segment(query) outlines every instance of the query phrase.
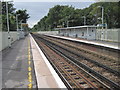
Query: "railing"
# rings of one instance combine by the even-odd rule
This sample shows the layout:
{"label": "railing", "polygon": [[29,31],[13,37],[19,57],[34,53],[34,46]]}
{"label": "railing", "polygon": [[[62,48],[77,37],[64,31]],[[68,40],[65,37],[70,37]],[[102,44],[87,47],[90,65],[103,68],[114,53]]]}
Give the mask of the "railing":
{"label": "railing", "polygon": [[96,40],[102,40],[107,41],[120,42],[120,37],[119,39],[120,35],[119,37],[120,31],[120,29],[97,29],[96,32]]}

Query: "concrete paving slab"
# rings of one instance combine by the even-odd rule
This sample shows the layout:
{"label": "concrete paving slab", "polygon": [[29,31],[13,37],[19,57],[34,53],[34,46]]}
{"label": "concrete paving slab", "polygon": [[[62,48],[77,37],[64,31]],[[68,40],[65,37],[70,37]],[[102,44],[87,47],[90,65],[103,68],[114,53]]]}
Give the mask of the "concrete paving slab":
{"label": "concrete paving slab", "polygon": [[[30,60],[28,60],[29,55],[29,54],[33,55],[31,53],[31,51],[29,39],[28,35],[25,39],[21,39],[21,40],[15,42],[12,46],[12,47],[7,49],[3,51],[2,64],[3,65],[2,68],[2,88],[27,88],[25,89],[30,88],[37,88],[36,77],[34,71],[34,67],[32,59],[32,56],[31,57],[30,55]],[[30,61],[31,62],[29,66],[29,64],[28,61]],[[29,67],[31,68],[31,71],[29,71]]]}

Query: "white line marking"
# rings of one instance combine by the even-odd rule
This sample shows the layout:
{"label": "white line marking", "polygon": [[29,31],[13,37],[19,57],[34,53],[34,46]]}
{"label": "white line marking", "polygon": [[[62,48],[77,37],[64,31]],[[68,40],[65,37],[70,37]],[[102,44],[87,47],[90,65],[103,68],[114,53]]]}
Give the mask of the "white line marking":
{"label": "white line marking", "polygon": [[46,35],[49,36],[56,37],[66,39],[74,41],[82,42],[90,44],[94,44],[95,45],[107,47],[115,49],[119,49],[120,51],[120,48],[118,46],[114,46],[109,44],[104,44],[95,42],[89,41],[79,40],[67,37],[58,36],[50,35]]}
{"label": "white line marking", "polygon": [[47,65],[49,69],[57,83],[60,88],[66,88],[65,84],[64,84],[58,75],[49,62],[39,47],[31,35],[30,36],[31,38],[35,44],[42,57]]}

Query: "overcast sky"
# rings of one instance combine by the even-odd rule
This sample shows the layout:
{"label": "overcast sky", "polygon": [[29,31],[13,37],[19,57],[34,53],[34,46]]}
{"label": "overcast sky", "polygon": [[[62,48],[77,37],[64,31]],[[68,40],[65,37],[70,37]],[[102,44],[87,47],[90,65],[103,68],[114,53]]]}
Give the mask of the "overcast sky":
{"label": "overcast sky", "polygon": [[[92,2],[96,1],[107,2],[116,2],[120,1],[120,0],[12,0],[15,2]],[[12,1],[10,0],[0,0],[3,1]]]}
{"label": "overcast sky", "polygon": [[73,7],[81,9],[87,7],[96,1],[92,0],[14,0],[14,7],[17,9],[26,9],[30,16],[29,20],[28,18],[28,23],[30,27],[32,27],[36,24],[37,24],[38,21],[40,21],[40,19],[47,15],[47,12],[48,14],[50,8],[54,7],[54,6],[59,4],[60,5],[67,5],[71,6],[72,5]]}
{"label": "overcast sky", "polygon": [[16,2],[91,2],[96,0],[13,0]]}
{"label": "overcast sky", "polygon": [[[67,5],[71,6],[72,5],[73,7],[81,9],[84,8],[88,7],[93,3],[97,1],[102,1],[100,0],[13,0],[14,6],[17,10],[20,9],[26,9],[28,13],[30,16],[29,20],[28,18],[28,23],[30,27],[32,27],[36,24],[37,24],[38,21],[40,21],[40,19],[47,15],[47,12],[48,14],[50,8],[54,7],[54,6],[59,4],[60,5]],[[120,0],[103,0],[106,1],[120,1]],[[12,1],[10,0],[1,0],[4,1]]]}

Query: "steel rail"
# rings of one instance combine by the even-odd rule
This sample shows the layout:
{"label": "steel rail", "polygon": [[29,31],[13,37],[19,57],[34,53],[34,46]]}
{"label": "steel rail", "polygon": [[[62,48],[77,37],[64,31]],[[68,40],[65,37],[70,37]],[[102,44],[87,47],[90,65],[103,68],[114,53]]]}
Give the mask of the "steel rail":
{"label": "steel rail", "polygon": [[[84,56],[77,53],[73,51],[70,53],[72,53],[80,57],[82,57],[86,58],[84,59],[90,62],[94,63],[100,67],[101,67],[116,75],[119,76],[120,76],[120,72],[113,69],[100,63],[99,62],[85,57]],[[71,46],[63,43],[60,43],[66,46],[70,47]],[[70,52],[70,50],[65,48],[66,50]],[[76,47],[76,49],[77,49],[77,48]]]}
{"label": "steel rail", "polygon": [[[88,80],[87,82],[90,84],[90,82]],[[46,53],[44,52],[47,57],[48,57]],[[51,64],[55,66],[53,63]],[[40,45],[39,46],[43,49]],[[42,45],[43,45],[43,44],[42,43]],[[69,88],[70,88],[70,87],[69,86]]]}
{"label": "steel rail", "polygon": [[[91,69],[87,66],[82,63],[78,62],[75,58],[73,60],[73,58],[69,56],[64,54],[65,56],[69,58],[82,67],[94,75],[95,75],[99,78],[106,81],[108,83],[114,87],[110,87],[114,89],[115,88],[116,89],[120,88],[120,86],[114,82],[108,79],[95,71]],[[53,44],[50,44],[52,42],[46,41],[49,42],[49,47],[50,45],[52,47],[54,48],[56,47],[53,47],[54,46],[53,45],[57,47],[60,47],[56,45],[52,43]],[[64,52],[59,51],[62,53]],[[56,50],[57,50],[58,49],[56,49]]]}

